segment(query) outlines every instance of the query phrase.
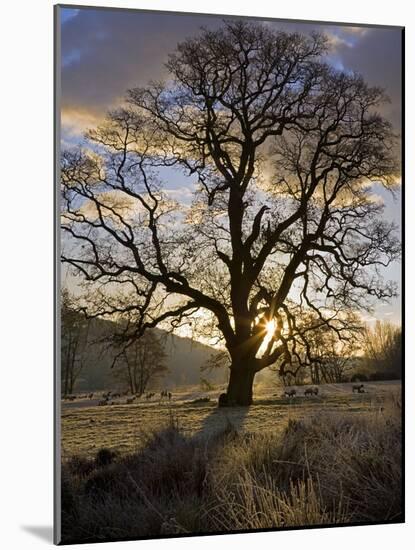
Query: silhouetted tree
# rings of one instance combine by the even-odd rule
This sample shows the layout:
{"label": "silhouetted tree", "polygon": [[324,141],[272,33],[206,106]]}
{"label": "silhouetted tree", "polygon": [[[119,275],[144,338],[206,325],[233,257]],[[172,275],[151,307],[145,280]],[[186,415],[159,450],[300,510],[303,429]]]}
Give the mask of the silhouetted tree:
{"label": "silhouetted tree", "polygon": [[316,384],[321,383],[341,383],[347,381],[349,372],[355,367],[355,355],[358,350],[358,346],[355,339],[343,340],[338,340],[331,330],[324,335],[324,339],[318,353],[318,358],[314,363],[311,371],[312,382]]}
{"label": "silhouetted tree", "polygon": [[[306,342],[308,349],[304,354],[305,358],[305,365],[309,367],[310,378],[313,384],[328,383],[339,383],[347,381],[349,372],[355,367],[357,353],[360,349],[360,343],[363,327],[359,317],[354,312],[350,311],[343,316],[344,330],[339,334],[324,323],[317,328],[313,329]],[[314,323],[317,320],[314,314]]]}
{"label": "silhouetted tree", "polygon": [[167,373],[168,369],[165,363],[167,357],[165,351],[162,338],[157,336],[153,331],[147,331],[142,337],[138,339],[131,345],[123,349],[123,354],[117,364],[115,373],[117,377],[127,384],[132,394],[137,394],[140,396],[144,393],[150,384]]}
{"label": "silhouetted tree", "polygon": [[[385,97],[381,89],[368,86],[360,76],[335,70],[322,61],[328,45],[323,35],[286,34],[262,25],[236,21],[182,42],[167,62],[169,81],[130,90],[123,106],[109,114],[104,124],[88,133],[85,148],[62,153],[63,241],[62,259],[91,286],[85,308],[90,316],[122,316],[128,320],[124,336],[127,347],[149,328],[160,325],[174,329],[182,323],[199,321],[200,329],[219,339],[230,357],[230,373],[226,404],[250,405],[255,373],[277,362],[282,376],[298,346],[304,345],[312,329],[325,324],[340,337],[347,328],[344,311],[371,307],[371,298],[388,299],[396,293],[393,283],[383,283],[376,269],[398,259],[400,248],[394,225],[382,219],[383,205],[373,199],[372,184],[393,187],[398,169],[391,126],[377,111]],[[194,200],[189,208],[174,202],[161,181],[169,176],[166,167],[182,170],[194,187]],[[315,313],[319,323],[312,328],[302,320],[306,311]],[[268,329],[270,321],[276,324],[271,336]]]}
{"label": "silhouetted tree", "polygon": [[63,395],[71,394],[80,375],[85,365],[86,351],[88,343],[89,320],[79,313],[77,303],[75,299],[68,290],[64,288],[61,297],[61,383]]}
{"label": "silhouetted tree", "polygon": [[366,327],[363,334],[363,349],[373,375],[383,378],[396,378],[400,379],[402,375],[402,332],[401,328],[388,322],[378,320],[373,328]]}

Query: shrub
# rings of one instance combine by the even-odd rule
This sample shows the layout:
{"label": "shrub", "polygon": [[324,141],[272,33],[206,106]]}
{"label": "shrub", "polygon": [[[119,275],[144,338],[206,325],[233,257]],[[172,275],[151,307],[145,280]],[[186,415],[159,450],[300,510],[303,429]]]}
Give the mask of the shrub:
{"label": "shrub", "polygon": [[110,464],[113,463],[117,455],[116,452],[106,448],[103,448],[98,451],[95,459],[95,463],[97,467],[105,466]]}

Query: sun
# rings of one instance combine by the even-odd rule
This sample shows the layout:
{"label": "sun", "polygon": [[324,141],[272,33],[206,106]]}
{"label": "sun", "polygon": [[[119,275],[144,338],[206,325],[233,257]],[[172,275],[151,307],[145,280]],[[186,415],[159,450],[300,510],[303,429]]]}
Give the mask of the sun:
{"label": "sun", "polygon": [[272,320],[266,322],[264,328],[264,336],[262,342],[258,351],[259,356],[264,352],[269,344],[273,338],[275,334],[276,327],[276,323],[274,319],[270,319]]}
{"label": "sun", "polygon": [[276,324],[274,318],[266,323],[266,336],[267,338],[271,338],[274,335],[276,327]]}

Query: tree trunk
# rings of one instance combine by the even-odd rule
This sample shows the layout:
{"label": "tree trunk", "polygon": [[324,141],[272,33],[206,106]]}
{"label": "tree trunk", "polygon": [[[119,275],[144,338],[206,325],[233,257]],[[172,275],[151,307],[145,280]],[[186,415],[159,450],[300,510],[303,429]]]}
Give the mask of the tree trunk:
{"label": "tree trunk", "polygon": [[232,366],[230,370],[230,374],[226,396],[226,399],[222,399],[220,405],[235,406],[233,405],[248,406],[252,404],[253,388],[253,383],[256,372],[254,368],[245,367],[243,368]]}

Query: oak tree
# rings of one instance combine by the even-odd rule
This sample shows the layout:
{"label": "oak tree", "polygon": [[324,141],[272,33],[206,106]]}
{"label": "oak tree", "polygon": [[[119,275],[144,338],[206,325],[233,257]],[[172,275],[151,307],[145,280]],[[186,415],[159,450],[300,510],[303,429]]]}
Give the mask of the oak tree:
{"label": "oak tree", "polygon": [[[148,329],[158,326],[176,329],[184,322],[197,324],[201,333],[210,336],[229,356],[230,374],[225,403],[250,405],[255,373],[275,363],[283,375],[300,345],[306,347],[311,331],[325,325],[340,338],[348,331],[347,312],[371,307],[373,299],[386,300],[397,293],[393,283],[382,280],[380,269],[398,258],[400,248],[395,226],[382,218],[383,206],[374,196],[375,185],[393,188],[399,169],[392,125],[378,112],[386,98],[382,89],[368,86],[360,75],[336,70],[324,60],[329,44],[323,35],[280,32],[257,23],[227,22],[218,30],[202,30],[200,34],[179,44],[167,61],[168,80],[129,90],[125,102],[107,116],[102,125],[88,132],[83,148],[63,152],[61,169],[63,250],[62,259],[88,286],[84,308],[88,315],[124,318],[124,345],[130,345]],[[179,171],[193,194],[191,206],[175,200],[167,183],[173,170]],[[311,325],[305,321],[311,312],[315,321]]]}

